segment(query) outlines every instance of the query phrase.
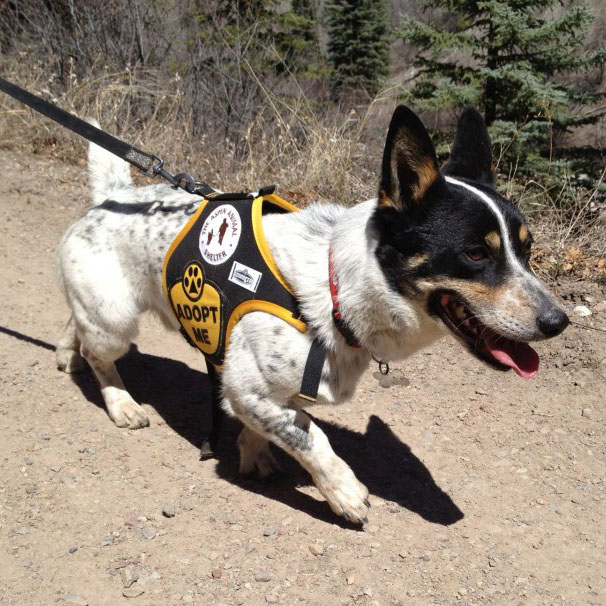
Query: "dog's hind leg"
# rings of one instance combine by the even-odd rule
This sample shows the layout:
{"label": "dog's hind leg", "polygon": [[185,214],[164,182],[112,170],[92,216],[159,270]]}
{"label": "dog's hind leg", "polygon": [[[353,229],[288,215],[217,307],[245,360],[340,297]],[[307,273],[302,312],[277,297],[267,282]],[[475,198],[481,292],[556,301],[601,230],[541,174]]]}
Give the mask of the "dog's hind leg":
{"label": "dog's hind leg", "polygon": [[118,427],[127,427],[131,429],[138,429],[149,425],[149,420],[144,410],[131,396],[125,388],[113,361],[105,361],[94,354],[84,346],[82,346],[82,354],[93,370],[100,385],[109,416]]}
{"label": "dog's hind leg", "polygon": [[78,303],[73,305],[77,334],[81,344],[80,351],[92,369],[99,383],[108,414],[117,427],[125,427],[136,429],[148,426],[149,420],[144,410],[131,396],[126,389],[116,368],[114,362],[127,352],[137,329],[137,315],[128,313],[125,304],[118,315],[120,322],[110,314],[117,306],[114,302],[109,300],[94,309],[94,314]]}
{"label": "dog's hind leg", "polygon": [[56,359],[58,368],[67,373],[77,373],[85,370],[85,362],[80,353],[80,342],[78,338],[73,313],[69,319],[60,337],[56,350]]}
{"label": "dog's hind leg", "polygon": [[270,450],[268,440],[249,428],[245,426],[242,430],[238,438],[237,443],[240,455],[239,469],[239,473],[243,475],[248,475],[256,472],[261,479],[268,477],[280,469],[278,464]]}

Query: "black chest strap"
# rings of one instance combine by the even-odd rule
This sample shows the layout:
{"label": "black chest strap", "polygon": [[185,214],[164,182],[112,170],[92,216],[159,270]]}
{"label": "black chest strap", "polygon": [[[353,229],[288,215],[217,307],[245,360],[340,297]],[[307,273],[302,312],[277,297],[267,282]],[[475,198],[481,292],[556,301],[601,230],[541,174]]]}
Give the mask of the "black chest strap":
{"label": "black chest strap", "polygon": [[298,396],[314,403],[317,399],[318,390],[321,379],[321,375],[327,352],[326,348],[320,339],[317,336],[312,343],[307,359],[304,371],[300,390]]}

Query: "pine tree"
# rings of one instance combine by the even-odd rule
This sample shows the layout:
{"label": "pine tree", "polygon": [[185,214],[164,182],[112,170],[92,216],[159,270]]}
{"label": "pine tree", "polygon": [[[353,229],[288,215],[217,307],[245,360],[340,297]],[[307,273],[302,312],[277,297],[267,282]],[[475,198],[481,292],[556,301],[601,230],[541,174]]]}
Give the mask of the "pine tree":
{"label": "pine tree", "polygon": [[[595,93],[576,89],[573,85],[553,78],[561,74],[581,72],[604,61],[606,49],[582,55],[577,51],[593,17],[590,12],[573,0],[427,0],[425,8],[437,8],[459,18],[452,31],[440,26],[423,23],[410,17],[404,18],[400,34],[403,40],[420,48],[414,64],[421,69],[411,94],[419,108],[429,110],[472,104],[483,108],[488,126],[497,120],[508,122],[547,122],[560,129],[587,121],[570,116],[570,107],[572,103],[586,104],[596,99]],[[560,4],[564,9],[560,16],[551,16],[550,9]]]}
{"label": "pine tree", "polygon": [[575,200],[574,188],[562,188],[563,180],[578,171],[591,173],[597,182],[599,176],[595,162],[581,156],[568,158],[556,145],[560,135],[572,126],[595,122],[602,114],[596,111],[582,115],[579,109],[597,99],[598,95],[588,87],[579,87],[567,76],[580,74],[606,60],[606,49],[583,54],[579,48],[593,18],[590,12],[574,0],[426,0],[426,8],[441,9],[442,15],[434,26],[408,17],[404,18],[400,34],[403,40],[418,47],[415,64],[419,69],[415,84],[408,96],[409,101],[420,109],[431,111],[470,104],[483,109],[493,143],[500,148],[500,171],[516,173],[518,177],[531,176],[539,197],[552,195],[562,207]]}
{"label": "pine tree", "polygon": [[376,93],[387,76],[389,68],[389,43],[387,29],[387,10],[384,0],[334,0],[326,6],[329,38],[328,48],[329,58],[333,69],[332,74],[331,87],[335,94],[346,89],[352,90],[363,89],[372,95]]}
{"label": "pine tree", "polygon": [[245,58],[256,74],[263,76],[272,71],[279,74],[287,70],[297,74],[303,74],[313,62],[319,60],[317,37],[315,32],[313,10],[310,0],[294,0],[289,8],[280,0],[236,0],[232,2],[199,0],[199,9],[196,16],[200,29],[200,36],[209,48],[218,46],[231,49],[231,53],[237,62],[240,56]]}
{"label": "pine tree", "polygon": [[322,73],[322,61],[316,27],[316,7],[312,0],[292,0],[291,9],[275,15],[278,31],[275,37],[276,49],[283,60],[277,71],[287,69],[298,76],[305,78],[314,78]]}

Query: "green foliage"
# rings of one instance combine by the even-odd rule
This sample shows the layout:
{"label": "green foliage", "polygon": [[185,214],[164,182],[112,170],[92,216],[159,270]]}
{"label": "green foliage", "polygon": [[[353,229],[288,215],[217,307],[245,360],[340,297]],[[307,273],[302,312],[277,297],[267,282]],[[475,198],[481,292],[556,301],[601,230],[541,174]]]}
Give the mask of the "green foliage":
{"label": "green foliage", "polygon": [[[415,65],[421,69],[411,95],[417,106],[428,111],[471,103],[483,107],[487,123],[492,124],[496,120],[517,122],[540,121],[551,122],[557,128],[562,129],[584,121],[570,116],[571,103],[587,103],[596,99],[596,93],[580,90],[561,80],[554,80],[554,76],[573,72],[577,74],[604,61],[606,57],[606,49],[582,55],[577,51],[593,18],[586,8],[574,4],[574,0],[517,0],[513,2],[497,0],[428,0],[427,5],[458,16],[456,26],[449,28],[423,23],[410,17],[404,17],[399,33],[403,40],[419,48]],[[565,10],[557,17],[550,17],[549,9],[562,4]]]}
{"label": "green foliage", "polygon": [[390,46],[388,37],[386,0],[334,0],[326,6],[329,38],[328,51],[332,67],[331,90],[336,94],[344,90],[364,89],[371,95],[376,93],[388,75]]}
{"label": "green foliage", "polygon": [[[571,111],[598,99],[598,93],[580,88],[567,77],[572,73],[576,76],[606,60],[606,49],[584,54],[579,49],[594,16],[574,0],[426,0],[426,8],[442,9],[433,25],[404,16],[399,33],[402,39],[418,48],[415,64],[419,69],[414,86],[407,94],[408,100],[420,109],[432,111],[469,104],[483,108],[501,171],[524,181],[533,182],[549,196],[560,191],[562,182],[570,182],[572,164],[558,154],[554,145],[560,133],[573,126],[595,121],[602,115],[597,111],[584,119]],[[576,196],[574,188],[570,187],[553,198],[565,205]]]}
{"label": "green foliage", "polygon": [[312,0],[294,0],[291,7],[285,10],[284,3],[279,0],[268,0],[224,2],[219,1],[215,2],[200,2],[196,17],[198,23],[200,40],[205,44],[207,50],[218,47],[225,50],[232,55],[232,61],[236,69],[240,69],[241,60],[245,58],[256,75],[262,76],[271,72],[278,74],[288,71],[295,74],[310,77],[319,72],[319,54]]}

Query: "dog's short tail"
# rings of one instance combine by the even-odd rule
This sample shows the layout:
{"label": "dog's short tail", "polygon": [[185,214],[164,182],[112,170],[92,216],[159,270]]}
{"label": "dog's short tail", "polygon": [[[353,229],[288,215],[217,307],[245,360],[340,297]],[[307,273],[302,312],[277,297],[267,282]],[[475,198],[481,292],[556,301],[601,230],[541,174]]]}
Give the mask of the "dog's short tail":
{"label": "dog's short tail", "polygon": [[[88,159],[88,165],[89,177],[92,190],[92,203],[95,206],[112,197],[112,192],[132,186],[132,182],[131,178],[129,165],[124,161],[115,155],[93,143],[89,144]],[[95,120],[90,118],[86,121],[99,128],[99,123]]]}

